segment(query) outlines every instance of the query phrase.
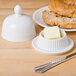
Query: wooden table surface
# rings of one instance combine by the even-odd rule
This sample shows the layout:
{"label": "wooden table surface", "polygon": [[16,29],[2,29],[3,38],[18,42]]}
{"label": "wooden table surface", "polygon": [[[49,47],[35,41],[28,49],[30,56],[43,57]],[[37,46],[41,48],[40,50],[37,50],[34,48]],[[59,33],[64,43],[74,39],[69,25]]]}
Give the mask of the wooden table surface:
{"label": "wooden table surface", "polygon": [[[42,64],[55,60],[59,58],[67,55],[72,53],[76,51],[76,32],[67,32],[67,35],[73,40],[75,44],[73,49],[69,52],[62,55],[49,55],[38,52],[33,48],[31,42],[32,44],[32,40],[25,42],[16,43],[7,41],[1,38],[1,35],[0,38],[0,76],[76,76],[76,58],[74,58],[68,61],[57,66],[42,74],[38,73],[35,73],[34,71],[34,67],[39,65]],[[10,14],[14,13],[13,9],[16,4],[20,4],[21,5],[23,9],[23,13],[26,14],[27,14],[32,17],[33,12],[39,8],[40,8],[44,6],[48,5],[48,4],[50,0],[0,0],[0,32],[1,34],[2,23],[5,17],[9,15]],[[39,26],[35,23],[37,35],[39,34],[39,33],[43,28]]]}

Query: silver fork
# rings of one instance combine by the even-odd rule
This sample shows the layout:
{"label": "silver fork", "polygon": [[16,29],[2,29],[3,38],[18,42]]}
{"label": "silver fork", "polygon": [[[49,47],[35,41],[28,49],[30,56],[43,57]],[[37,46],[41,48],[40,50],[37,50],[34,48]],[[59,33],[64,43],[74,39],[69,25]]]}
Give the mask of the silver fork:
{"label": "silver fork", "polygon": [[61,58],[55,61],[50,62],[46,64],[45,64],[35,67],[35,72],[39,72],[42,73],[46,71],[59,64],[70,59],[74,58],[76,56],[76,52],[74,53],[73,53],[67,56]]}

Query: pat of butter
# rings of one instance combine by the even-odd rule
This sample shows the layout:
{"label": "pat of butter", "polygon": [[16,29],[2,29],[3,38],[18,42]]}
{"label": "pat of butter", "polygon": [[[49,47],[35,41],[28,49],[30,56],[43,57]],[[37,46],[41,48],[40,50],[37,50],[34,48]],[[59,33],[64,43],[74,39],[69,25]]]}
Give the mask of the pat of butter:
{"label": "pat of butter", "polygon": [[44,37],[50,39],[56,39],[61,37],[59,28],[57,27],[59,26],[56,26],[52,27],[48,27],[44,29]]}

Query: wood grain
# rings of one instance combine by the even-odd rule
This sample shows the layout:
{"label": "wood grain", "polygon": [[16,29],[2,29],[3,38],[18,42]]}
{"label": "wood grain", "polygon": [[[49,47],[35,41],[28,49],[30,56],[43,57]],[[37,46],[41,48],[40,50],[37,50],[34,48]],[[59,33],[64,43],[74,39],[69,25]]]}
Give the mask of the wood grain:
{"label": "wood grain", "polygon": [[[41,74],[39,73],[35,73],[34,71],[34,67],[38,65],[42,64],[55,60],[59,58],[67,55],[72,53],[76,51],[76,32],[67,32],[67,35],[73,40],[75,44],[73,49],[69,52],[62,55],[49,55],[38,52],[32,47],[32,40],[30,40],[26,42],[22,42],[18,43],[11,42],[4,40],[0,35],[0,76],[51,76],[49,75],[54,76],[76,76],[76,58],[70,60],[55,67],[51,69],[45,73]],[[0,34],[1,32],[3,20],[6,19],[4,18],[10,14],[14,13],[13,9],[16,4],[20,4],[21,5],[23,9],[23,13],[28,15],[32,17],[33,12],[39,8],[44,7],[42,6],[47,6],[50,0],[0,0]],[[35,23],[36,30],[37,34],[38,35],[43,28],[39,26]]]}

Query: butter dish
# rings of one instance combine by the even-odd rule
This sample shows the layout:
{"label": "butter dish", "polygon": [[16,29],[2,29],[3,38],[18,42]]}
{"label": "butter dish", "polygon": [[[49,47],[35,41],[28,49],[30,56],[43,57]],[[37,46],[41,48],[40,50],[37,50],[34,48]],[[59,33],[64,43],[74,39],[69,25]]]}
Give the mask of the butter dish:
{"label": "butter dish", "polygon": [[7,17],[5,19],[2,26],[2,31],[1,36],[6,40],[14,42],[21,42],[29,40],[35,37],[36,35],[35,27],[32,19],[30,19],[32,18],[27,15],[21,13],[22,11],[22,9],[20,5],[16,5],[14,9],[15,14],[10,15]]}
{"label": "butter dish", "polygon": [[69,51],[69,50],[73,48],[74,44],[73,40],[69,38],[63,30],[60,30],[63,36],[62,38],[56,39],[51,40],[53,39],[47,39],[42,36],[43,31],[39,34],[40,35],[36,37],[32,42],[33,47],[37,50],[43,53],[50,54],[62,54]]}

